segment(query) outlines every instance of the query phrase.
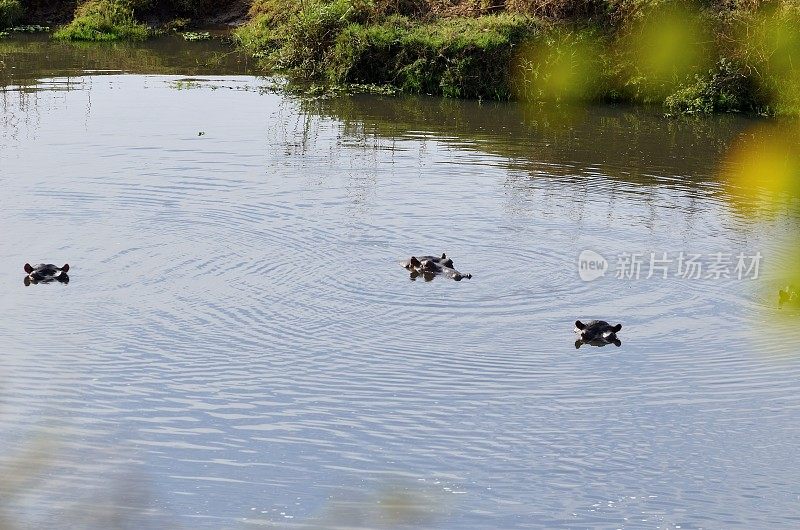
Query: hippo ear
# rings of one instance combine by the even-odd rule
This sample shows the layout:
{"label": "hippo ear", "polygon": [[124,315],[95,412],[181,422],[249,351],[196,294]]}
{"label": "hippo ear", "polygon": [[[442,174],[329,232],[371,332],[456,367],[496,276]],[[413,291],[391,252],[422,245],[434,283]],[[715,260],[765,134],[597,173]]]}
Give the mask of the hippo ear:
{"label": "hippo ear", "polygon": [[69,264],[64,264],[64,266],[60,269],[64,272],[68,272],[69,270]]}
{"label": "hippo ear", "polygon": [[586,325],[584,324],[579,320],[578,319],[575,323],[575,327],[578,329],[582,330],[586,328]]}
{"label": "hippo ear", "polygon": [[421,262],[414,256],[412,256],[410,260],[410,264],[415,267],[419,267],[421,264]]}
{"label": "hippo ear", "polygon": [[612,331],[615,333],[619,332],[622,328],[622,325],[620,324],[618,324],[612,328]]}
{"label": "hippo ear", "polygon": [[442,260],[446,260],[447,258],[446,254],[444,252],[441,257]]}
{"label": "hippo ear", "polygon": [[33,267],[28,263],[27,262],[24,266],[24,271],[29,274],[32,272],[33,272]]}

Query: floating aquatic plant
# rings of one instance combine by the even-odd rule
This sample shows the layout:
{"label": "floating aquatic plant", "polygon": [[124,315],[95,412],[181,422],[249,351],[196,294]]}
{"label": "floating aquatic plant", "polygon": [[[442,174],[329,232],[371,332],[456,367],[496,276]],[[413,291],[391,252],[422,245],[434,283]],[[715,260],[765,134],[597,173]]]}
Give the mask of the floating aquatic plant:
{"label": "floating aquatic plant", "polygon": [[190,31],[181,33],[182,37],[187,41],[202,41],[211,39],[211,34],[208,32],[195,32]]}

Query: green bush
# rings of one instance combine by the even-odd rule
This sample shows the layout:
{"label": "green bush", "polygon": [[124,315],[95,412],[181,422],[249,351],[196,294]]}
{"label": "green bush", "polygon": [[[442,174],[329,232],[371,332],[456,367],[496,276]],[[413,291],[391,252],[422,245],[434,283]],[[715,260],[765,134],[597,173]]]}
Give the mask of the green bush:
{"label": "green bush", "polygon": [[764,93],[760,91],[751,78],[747,77],[744,73],[745,69],[727,59],[723,58],[718,63],[716,68],[709,71],[707,75],[697,76],[694,83],[683,86],[675,93],[666,98],[665,105],[668,111],[673,114],[689,114],[698,113],[707,114],[715,112],[734,112],[769,113],[769,103]]}
{"label": "green bush", "polygon": [[285,33],[285,39],[280,55],[281,63],[290,66],[298,72],[309,77],[320,77],[325,71],[331,50],[338,36],[351,22],[366,22],[370,15],[371,2],[357,0],[334,0],[330,2],[317,1],[309,4],[288,20]]}
{"label": "green bush", "polygon": [[264,60],[264,65],[330,84],[391,85],[407,92],[471,98],[505,99],[515,97],[561,101],[619,101],[663,105],[672,113],[734,112],[800,114],[800,68],[796,59],[800,54],[800,8],[794,1],[767,2],[763,0],[701,0],[681,2],[670,0],[282,0],[256,0],[252,5],[250,22],[235,33],[241,45]]}
{"label": "green bush", "polygon": [[308,77],[322,77],[327,64],[330,51],[339,33],[352,22],[365,22],[376,14],[372,0],[310,0],[306,3],[292,2],[285,4],[277,0],[260,0],[253,4],[251,11],[253,17],[249,23],[236,31],[235,36],[241,45],[256,55],[268,58],[267,64],[273,68],[289,69]]}
{"label": "green bush", "polygon": [[23,8],[20,0],[0,0],[0,29],[13,26],[20,20],[23,14]]}
{"label": "green bush", "polygon": [[442,95],[448,97],[507,99],[511,97],[510,68],[515,47],[535,32],[529,18],[510,15],[475,18],[454,18],[421,25],[401,17],[392,17],[380,25],[351,24],[338,36],[333,52],[329,57],[328,76],[331,81],[357,83],[390,83],[408,92]]}
{"label": "green bush", "polygon": [[241,45],[267,60],[268,66],[287,70],[307,78],[321,79],[330,83],[373,84],[391,84],[411,93],[426,93],[455,97],[507,99],[511,96],[509,68],[516,45],[533,34],[533,18],[514,15],[504,15],[475,18],[460,17],[423,22],[393,14],[395,3],[376,3],[370,0],[318,0],[281,11],[273,0],[261,0],[254,5],[255,18],[235,33]]}
{"label": "green bush", "polygon": [[251,20],[260,19],[276,26],[287,22],[290,16],[294,15],[300,10],[301,6],[299,0],[254,0],[248,14]]}
{"label": "green bush", "polygon": [[74,21],[56,31],[53,37],[66,40],[87,41],[143,40],[148,37],[150,32],[147,27],[137,22],[134,17],[134,10],[137,6],[142,7],[149,5],[149,0],[88,0],[77,8]]}
{"label": "green bush", "polygon": [[262,14],[253,18],[246,24],[236,29],[233,35],[239,45],[254,55],[259,55],[277,49],[280,45],[280,38],[278,37],[277,26],[269,15]]}

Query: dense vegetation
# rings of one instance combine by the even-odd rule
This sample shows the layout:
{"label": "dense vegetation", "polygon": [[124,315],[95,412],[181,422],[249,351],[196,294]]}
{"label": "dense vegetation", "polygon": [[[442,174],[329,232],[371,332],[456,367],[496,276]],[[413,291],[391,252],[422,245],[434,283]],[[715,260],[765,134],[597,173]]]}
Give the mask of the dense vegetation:
{"label": "dense vegetation", "polygon": [[800,3],[789,1],[719,0],[696,3],[661,0],[490,0],[451,2],[440,0],[308,0],[286,4],[277,0],[257,0],[252,7],[250,22],[236,32],[241,44],[262,58],[267,67],[333,83],[388,83],[405,91],[457,97],[504,99],[511,97],[542,100],[608,100],[664,104],[672,113],[730,111],[797,114],[800,109],[800,63]]}
{"label": "dense vegetation", "polygon": [[14,25],[22,18],[23,12],[23,8],[20,0],[0,0],[0,30]]}
{"label": "dense vegetation", "polygon": [[134,14],[140,0],[88,0],[78,6],[75,12],[75,17],[72,22],[56,31],[54,36],[61,39],[72,40],[99,41],[124,40],[145,40],[150,33],[146,26],[137,22]]}
{"label": "dense vegetation", "polygon": [[[662,104],[672,113],[700,113],[728,111],[768,114],[800,114],[800,2],[793,0],[462,0],[120,0],[84,0],[77,5],[73,21],[55,33],[59,38],[83,40],[141,39],[151,34],[155,20],[164,25],[171,19],[206,21],[217,11],[239,8],[243,16],[235,35],[240,45],[262,61],[264,68],[330,85],[351,84],[389,85],[403,91],[456,97],[563,101],[586,100],[622,101]],[[20,16],[19,0],[0,0],[0,25]]]}
{"label": "dense vegetation", "polygon": [[163,27],[186,26],[192,18],[201,19],[225,1],[216,3],[211,0],[81,0],[77,5],[71,22],[57,30],[54,37],[69,40],[103,41],[114,40],[142,40],[158,32],[143,22],[161,21]]}

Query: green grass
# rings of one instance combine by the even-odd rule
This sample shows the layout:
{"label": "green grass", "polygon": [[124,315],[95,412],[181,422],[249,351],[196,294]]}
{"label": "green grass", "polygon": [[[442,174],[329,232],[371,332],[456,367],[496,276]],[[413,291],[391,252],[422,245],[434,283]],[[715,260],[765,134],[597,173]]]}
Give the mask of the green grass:
{"label": "green grass", "polygon": [[512,96],[510,71],[515,47],[535,34],[537,26],[530,18],[513,15],[501,15],[476,18],[459,18],[445,19],[425,24],[417,24],[406,18],[395,16],[377,25],[350,24],[339,34],[327,59],[326,77],[333,82],[364,83],[380,84],[389,82],[406,92],[469,98],[508,99]]}
{"label": "green grass", "polygon": [[465,17],[436,20],[425,23],[398,15],[384,16],[371,1],[357,0],[309,1],[304,7],[279,11],[271,0],[261,0],[259,13],[249,24],[237,30],[236,35],[240,44],[264,60],[266,67],[290,72],[297,76],[336,85],[343,83],[366,85],[393,85],[406,92],[432,94],[453,97],[504,99],[511,97],[509,70],[516,45],[534,34],[537,26],[529,16],[505,15],[470,18]]}
{"label": "green grass", "polygon": [[[516,97],[548,101],[615,101],[661,105],[670,113],[739,112],[761,114],[800,114],[800,30],[800,6],[788,0],[701,0],[695,3],[664,0],[518,0],[469,2],[454,0],[256,0],[251,10],[251,22],[235,31],[239,44],[263,60],[263,67],[331,86],[347,84],[391,85],[405,92],[469,98],[507,99]],[[455,6],[471,16],[436,16]]]}
{"label": "green grass", "polygon": [[55,38],[64,40],[81,41],[145,40],[149,37],[150,31],[146,26],[138,23],[134,17],[134,8],[135,4],[127,0],[89,0],[78,7],[74,20],[69,24],[57,30],[54,34]]}

